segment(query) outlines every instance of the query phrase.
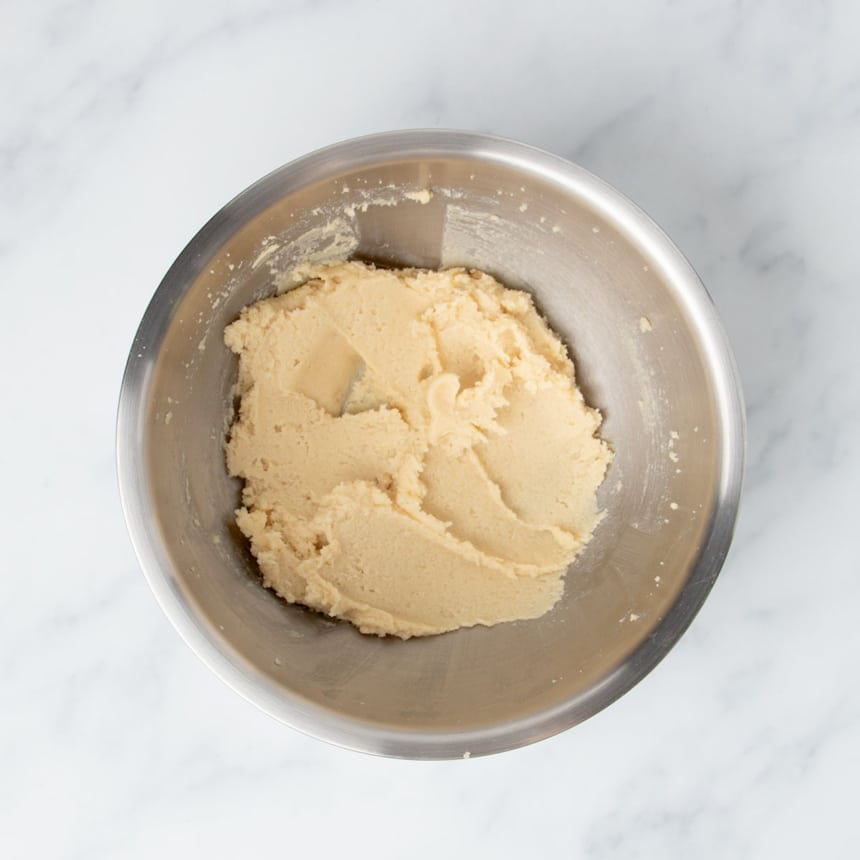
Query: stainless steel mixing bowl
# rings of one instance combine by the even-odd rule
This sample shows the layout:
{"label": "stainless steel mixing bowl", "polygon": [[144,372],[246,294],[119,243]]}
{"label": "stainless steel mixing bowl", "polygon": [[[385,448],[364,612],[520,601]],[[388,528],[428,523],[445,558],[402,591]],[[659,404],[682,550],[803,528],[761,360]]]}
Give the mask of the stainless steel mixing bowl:
{"label": "stainless steel mixing bowl", "polygon": [[[126,518],[141,565],[163,609],[189,645],[225,681],[261,708],[299,730],[345,747],[398,757],[443,758],[492,753],[539,740],[588,718],[630,689],[666,654],[695,616],[719,572],[731,539],[740,494],[744,440],[743,407],[735,367],[715,310],[693,269],[656,225],[617,191],[566,160],[518,143],[464,132],[407,131],[349,140],[300,159],[267,176],[224,207],[191,241],[160,284],[141,322],[125,372],[118,415],[118,468]],[[460,264],[487,269],[506,284],[531,290],[541,310],[573,350],[580,386],[605,417],[602,433],[617,452],[600,496],[607,513],[592,542],[567,573],[564,599],[542,619],[407,641],[362,636],[351,626],[284,603],[260,585],[253,558],[233,522],[240,486],[226,475],[222,446],[237,364],[222,342],[222,330],[246,304],[275,291],[274,277],[302,259],[352,255],[384,263],[432,267]]]}

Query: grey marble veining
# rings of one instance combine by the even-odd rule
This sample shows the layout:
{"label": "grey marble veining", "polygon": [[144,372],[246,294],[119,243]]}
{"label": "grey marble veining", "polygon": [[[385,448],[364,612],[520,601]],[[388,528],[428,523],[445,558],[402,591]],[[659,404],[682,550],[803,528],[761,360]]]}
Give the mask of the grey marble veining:
{"label": "grey marble veining", "polygon": [[[860,9],[852,2],[529,3],[261,2],[112,4],[102,0],[12,2],[0,6],[0,282],[4,299],[2,473],[3,565],[0,636],[0,853],[5,857],[225,857],[317,851],[363,857],[436,856],[565,856],[593,858],[854,857],[856,767],[860,757],[860,561],[855,524],[860,470],[860,240]],[[381,760],[328,748],[277,725],[231,692],[204,668],[173,633],[138,572],[119,511],[113,460],[113,417],[126,351],[152,290],[185,242],[222,203],[268,170],[315,147],[360,133],[413,126],[466,127],[515,137],[568,156],[615,184],[655,217],[691,259],[714,297],[735,347],[749,407],[749,468],[738,534],[723,574],[693,627],[653,674],[606,712],[557,738],[503,756],[433,765]]]}

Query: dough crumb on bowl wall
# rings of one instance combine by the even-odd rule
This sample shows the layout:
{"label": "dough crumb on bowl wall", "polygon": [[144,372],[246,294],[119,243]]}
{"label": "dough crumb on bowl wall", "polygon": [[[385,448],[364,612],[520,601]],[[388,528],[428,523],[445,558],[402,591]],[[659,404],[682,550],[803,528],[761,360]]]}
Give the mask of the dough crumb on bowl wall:
{"label": "dough crumb on bowl wall", "polygon": [[596,436],[600,414],[587,406],[575,384],[573,366],[566,349],[540,317],[527,293],[506,289],[485,273],[461,268],[440,271],[379,269],[357,261],[300,266],[305,285],[247,307],[225,331],[225,342],[239,357],[240,409],[226,446],[229,471],[245,481],[237,522],[259,564],[265,584],[286,599],[353,622],[362,632],[406,638],[542,615],[561,598],[565,570],[588,541],[600,517],[595,497],[611,458],[609,447]]}

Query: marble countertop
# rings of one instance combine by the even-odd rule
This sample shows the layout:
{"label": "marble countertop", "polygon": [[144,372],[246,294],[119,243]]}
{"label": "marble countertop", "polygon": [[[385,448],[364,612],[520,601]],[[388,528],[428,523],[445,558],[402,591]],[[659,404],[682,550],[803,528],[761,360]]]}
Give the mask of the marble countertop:
{"label": "marble countertop", "polygon": [[[854,821],[860,753],[860,559],[852,504],[860,477],[860,240],[860,6],[842,2],[469,2],[272,2],[268,0],[126,3],[10,0],[0,8],[0,278],[4,301],[2,463],[3,576],[0,580],[0,856],[41,858],[282,856],[299,851],[325,856],[675,858],[856,857]],[[684,249],[712,293],[735,347],[748,401],[749,439],[747,483],[736,539],[722,576],[693,626],[663,663],[630,693],[588,723],[532,747],[483,759],[438,763],[384,760],[332,748],[281,726],[230,691],[186,648],[163,616],[138,569],[120,513],[113,454],[114,413],[125,357],[142,312],[161,276],[198,227],[229,198],[272,168],[321,145],[367,132],[417,126],[472,128],[518,138],[571,158],[610,181],[644,207]]]}

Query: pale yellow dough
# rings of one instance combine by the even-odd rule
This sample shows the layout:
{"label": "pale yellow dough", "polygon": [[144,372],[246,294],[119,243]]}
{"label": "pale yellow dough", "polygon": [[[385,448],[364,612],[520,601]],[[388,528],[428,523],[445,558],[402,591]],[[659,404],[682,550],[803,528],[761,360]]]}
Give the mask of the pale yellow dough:
{"label": "pale yellow dough", "polygon": [[242,400],[226,446],[229,473],[245,480],[237,523],[250,542],[266,584],[286,599],[353,622],[364,633],[410,637],[543,615],[560,599],[565,569],[589,539],[600,517],[595,496],[612,454],[596,434],[601,418],[581,397],[565,347],[542,320],[526,293],[504,288],[490,276],[476,271],[381,270],[355,261],[307,267],[304,286],[250,306],[225,331],[225,344],[240,356],[238,390]]}

